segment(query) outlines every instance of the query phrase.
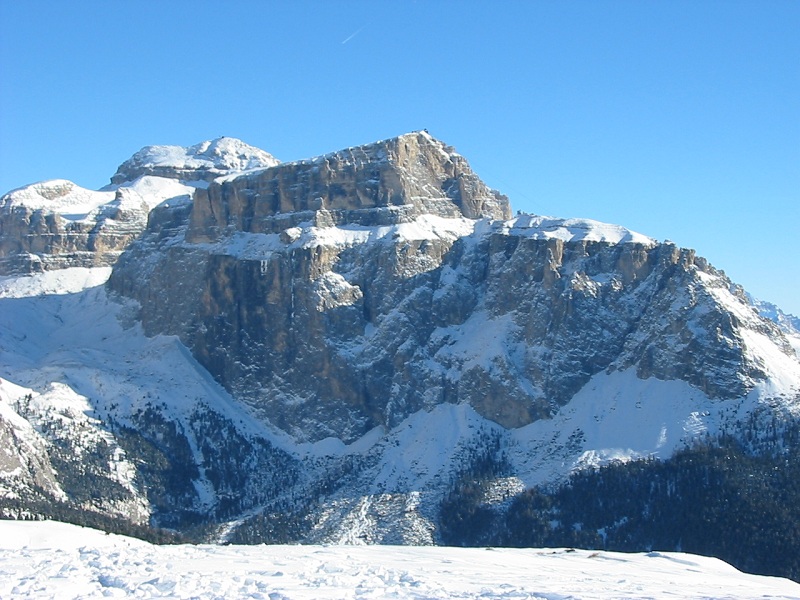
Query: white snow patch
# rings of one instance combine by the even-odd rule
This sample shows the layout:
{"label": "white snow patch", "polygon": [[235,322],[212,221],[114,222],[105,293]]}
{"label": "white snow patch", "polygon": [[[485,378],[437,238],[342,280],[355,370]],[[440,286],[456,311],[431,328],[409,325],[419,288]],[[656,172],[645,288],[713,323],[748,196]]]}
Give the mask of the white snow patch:
{"label": "white snow patch", "polygon": [[341,456],[349,454],[356,454],[365,453],[370,450],[386,436],[386,429],[382,426],[377,426],[360,438],[350,444],[345,444],[340,438],[330,437],[314,442],[304,442],[297,445],[295,452],[301,457],[307,459],[317,457]]}
{"label": "white snow patch", "polygon": [[508,352],[508,345],[514,337],[512,333],[518,328],[511,313],[494,318],[490,317],[486,311],[478,310],[473,313],[464,323],[436,329],[430,337],[434,341],[442,340],[444,344],[434,357],[438,362],[458,362],[458,367],[451,368],[448,374],[453,380],[459,378],[464,371],[477,367],[490,371],[495,358],[505,356]]}
{"label": "white snow patch", "polygon": [[524,214],[504,223],[503,228],[507,234],[514,235],[535,239],[559,239],[565,242],[586,241],[611,243],[609,244],[631,243],[652,246],[657,244],[656,240],[620,226],[596,221],[589,219],[563,219],[536,215]]}
{"label": "white snow patch", "polygon": [[33,210],[41,209],[58,214],[69,220],[83,220],[91,213],[95,212],[102,206],[112,201],[115,196],[114,192],[104,191],[94,191],[83,188],[70,181],[61,179],[54,179],[33,184],[11,191],[0,200],[0,208],[4,211],[10,211],[16,206],[24,206]]}
{"label": "white snow patch", "polygon": [[509,455],[517,473],[528,487],[552,483],[561,479],[577,468],[601,465],[613,460],[628,460],[647,457],[669,458],[675,451],[708,433],[714,435],[729,414],[738,409],[743,399],[728,401],[711,400],[699,390],[682,381],[664,381],[653,378],[641,380],[633,369],[597,374],[551,419],[537,421],[510,433],[512,441]]}
{"label": "white snow patch", "polygon": [[21,298],[50,295],[74,294],[90,288],[102,285],[106,282],[112,271],[111,267],[86,268],[82,267],[72,267],[70,268],[28,275],[0,277],[0,298]]}
{"label": "white snow patch", "polygon": [[800,395],[800,362],[796,355],[790,356],[781,351],[771,339],[762,333],[743,327],[740,331],[745,345],[745,353],[749,359],[766,371],[774,394]]}
{"label": "white snow patch", "polygon": [[431,486],[438,487],[447,482],[443,480],[458,467],[463,458],[461,454],[469,443],[485,428],[499,428],[499,426],[484,419],[467,404],[441,404],[428,411],[420,411],[412,415],[391,431],[381,445],[381,459],[379,471],[373,479],[372,493],[421,491]]}
{"label": "white snow patch", "polygon": [[193,186],[168,178],[152,176],[141,176],[134,181],[118,187],[124,199],[126,192],[134,192],[137,200],[145,205],[148,211],[170,199],[169,204],[176,204],[190,201],[195,189]]}
{"label": "white snow patch", "polygon": [[230,171],[239,172],[253,169],[268,168],[281,163],[268,153],[245,143],[238,139],[229,137],[222,137],[186,147],[171,145],[158,145],[146,146],[136,153],[121,166],[119,170],[150,168],[165,168],[170,169],[219,171],[222,176]]}
{"label": "white snow patch", "polygon": [[426,214],[418,217],[410,222],[391,225],[370,227],[355,225],[346,225],[330,227],[309,227],[304,229],[298,243],[307,248],[322,246],[350,247],[366,243],[387,240],[393,243],[401,242],[431,240],[444,240],[452,243],[456,239],[469,235],[473,232],[476,221],[465,218],[449,218]]}

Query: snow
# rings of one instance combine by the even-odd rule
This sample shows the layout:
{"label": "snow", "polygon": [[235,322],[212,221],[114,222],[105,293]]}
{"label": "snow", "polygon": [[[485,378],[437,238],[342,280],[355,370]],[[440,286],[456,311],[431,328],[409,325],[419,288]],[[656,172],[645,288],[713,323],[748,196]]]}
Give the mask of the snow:
{"label": "snow", "polygon": [[[102,429],[100,422],[92,417],[93,409],[88,399],[80,395],[63,383],[53,382],[40,392],[18,386],[0,378],[0,414],[15,430],[17,439],[23,440],[28,448],[20,457],[22,462],[30,460],[26,452],[39,452],[42,446],[42,439],[39,434],[44,430],[55,430],[53,435],[58,438],[69,438],[73,444],[71,450],[78,461],[97,450],[98,446],[107,444],[116,450],[107,467],[111,478],[136,496],[136,489],[133,483],[136,470],[118,446],[110,433]],[[108,502],[109,507],[116,505],[120,513],[139,521],[146,520],[150,510],[145,499],[140,498],[132,502]],[[27,420],[23,419],[12,409],[24,396],[28,413]],[[0,494],[14,496],[13,485],[4,485],[2,480],[9,475],[0,472]],[[41,475],[33,465],[30,476],[34,478]],[[54,484],[54,493],[63,498],[63,492]]]}
{"label": "snow", "polygon": [[[12,422],[31,447],[36,447],[35,430],[12,411],[13,402],[30,393],[35,402],[74,420],[84,415],[125,417],[145,405],[149,398],[162,398],[169,416],[184,423],[199,402],[208,404],[250,434],[260,436],[296,456],[309,459],[358,454],[375,459],[375,467],[354,494],[355,502],[332,539],[354,539],[366,532],[375,511],[402,506],[410,516],[440,485],[438,478],[452,476],[461,466],[465,449],[476,442],[479,432],[498,427],[465,405],[444,405],[414,414],[389,432],[379,427],[349,446],[334,437],[314,444],[297,444],[290,436],[252,418],[196,362],[177,338],[166,336],[147,338],[128,315],[132,309],[109,301],[102,286],[112,269],[73,268],[22,277],[0,277],[0,387],[0,411],[5,421]],[[703,392],[683,382],[638,378],[634,369],[599,373],[553,418],[501,433],[516,476],[496,483],[495,496],[502,498],[506,491],[559,481],[574,469],[648,456],[669,457],[677,449],[706,433],[714,435],[732,418],[744,415],[765,397],[796,394],[800,386],[797,363],[757,329],[744,329],[744,341],[753,359],[769,366],[771,379],[746,398],[712,402]],[[537,239],[647,244],[656,242],[621,227],[591,221],[523,215],[507,222],[421,215],[411,222],[372,227],[353,225],[314,227],[309,222],[278,235],[237,232],[213,248],[245,259],[264,260],[286,249],[434,240],[451,243],[460,238],[472,243],[497,231]],[[433,336],[444,342],[435,359],[454,368],[444,374],[452,377],[471,368],[491,369],[497,360],[515,351],[507,346],[516,327],[510,316],[492,318],[480,309],[462,324],[438,329]],[[132,200],[149,198],[148,208],[159,202],[187,202],[192,188],[174,180],[145,176],[118,188]],[[758,319],[754,310],[737,299],[719,277],[701,273],[710,293],[742,322]],[[341,274],[328,273],[319,282],[335,301],[347,305],[359,292]],[[48,192],[37,192],[40,198],[69,213],[79,205]],[[210,482],[201,479],[196,483],[206,505],[214,502]],[[456,281],[456,271],[446,266],[440,281]],[[120,481],[130,482],[132,472],[121,462]],[[89,192],[105,198],[113,192]],[[598,278],[581,284],[605,283]],[[103,429],[90,419],[92,428]]]}
{"label": "snow", "polygon": [[563,219],[536,215],[524,214],[504,223],[505,233],[535,239],[559,239],[565,242],[585,241],[590,242],[602,242],[611,244],[630,243],[652,246],[657,243],[654,239],[617,225],[609,224],[588,219]]}
{"label": "snow", "polygon": [[161,203],[170,199],[174,202],[188,202],[191,198],[195,188],[172,179],[152,176],[143,176],[122,186],[109,186],[100,191],[94,191],[83,188],[67,180],[54,180],[37,183],[15,190],[5,195],[0,202],[0,209],[7,213],[17,207],[57,214],[62,218],[71,221],[90,221],[97,220],[106,208],[113,206],[122,210],[143,211],[148,212]]}
{"label": "snow", "polygon": [[[129,308],[109,300],[102,285],[110,273],[110,268],[89,269],[71,268],[24,277],[10,277],[0,281],[0,383],[0,402],[11,408],[24,396],[30,394],[36,409],[50,419],[67,420],[73,430],[78,427],[81,437],[78,450],[91,451],[94,441],[109,436],[100,420],[111,414],[125,424],[130,415],[159,398],[169,415],[188,430],[191,414],[205,403],[233,423],[239,423],[242,433],[268,438],[280,447],[291,446],[288,436],[277,434],[254,419],[219,386],[196,362],[176,337],[167,336],[145,337],[139,324],[130,325]],[[196,483],[205,505],[214,501],[210,484],[203,475]],[[119,482],[129,487],[132,471],[123,460],[117,466]],[[141,502],[136,511],[146,510]]]}
{"label": "snow", "polygon": [[612,461],[649,457],[668,458],[677,450],[708,433],[718,433],[726,419],[738,409],[743,399],[727,401],[711,400],[703,392],[682,381],[664,381],[653,378],[639,379],[634,368],[597,374],[551,419],[537,421],[509,433],[512,439],[509,455],[517,473],[527,487],[548,484],[561,479],[576,468],[597,467]]}
{"label": "snow", "polygon": [[206,170],[219,171],[221,176],[229,171],[239,172],[252,169],[273,167],[280,162],[268,153],[245,143],[235,138],[223,137],[186,147],[171,145],[158,145],[146,146],[136,153],[121,166],[119,172],[132,168],[137,170],[150,168],[192,170]]}
{"label": "snow", "polygon": [[800,597],[800,585],[785,579],[744,574],[720,560],[680,553],[657,552],[630,554],[564,549],[516,549],[374,546],[154,546],[141,541],[55,522],[22,522],[0,521],[0,598],[158,598],[312,600],[351,598],[380,599],[564,599],[568,598],[595,599],[649,598],[784,599]]}
{"label": "snow", "polygon": [[0,298],[22,298],[49,295],[57,295],[78,293],[83,290],[101,285],[107,280],[111,273],[111,267],[88,268],[80,267],[51,271],[29,275],[0,277]]}
{"label": "snow", "polygon": [[445,343],[434,357],[439,362],[457,362],[459,366],[453,366],[447,374],[454,381],[461,377],[461,373],[476,367],[491,371],[493,361],[508,354],[507,344],[518,327],[511,313],[492,319],[485,310],[476,310],[463,324],[437,328],[430,338],[437,342],[442,339]]}
{"label": "snow", "polygon": [[94,191],[83,188],[67,180],[57,179],[37,183],[23,187],[8,193],[2,198],[0,206],[6,212],[16,206],[24,206],[32,210],[43,209],[50,212],[56,213],[69,220],[83,220],[89,215],[114,199],[114,192],[108,191]]}
{"label": "snow", "polygon": [[800,371],[797,356],[790,356],[782,352],[769,337],[759,332],[743,328],[741,332],[744,341],[746,353],[750,359],[765,370],[769,378],[770,385],[784,395],[800,395]]}
{"label": "snow", "polygon": [[[281,234],[272,234],[237,232],[217,243],[208,246],[214,252],[251,260],[268,260],[273,253],[293,248],[348,248],[360,245],[379,243],[399,244],[426,241],[433,241],[451,244],[460,239],[473,242],[486,235],[499,232],[536,239],[560,239],[564,241],[589,241],[611,243],[632,243],[652,246],[656,242],[652,239],[621,227],[589,220],[563,219],[525,215],[509,221],[474,220],[463,217],[445,217],[423,213],[409,222],[378,226],[364,226],[352,224],[326,227],[319,227],[306,223],[287,229]],[[413,275],[440,265],[436,260],[415,266]]]}
{"label": "snow", "polygon": [[[787,360],[786,368],[745,398],[726,401],[713,400],[685,382],[638,378],[634,369],[597,373],[571,401],[550,418],[508,432],[481,417],[468,405],[445,404],[413,414],[389,431],[379,427],[349,446],[334,437],[314,444],[299,444],[288,435],[256,420],[203,370],[174,336],[146,337],[127,315],[131,309],[108,300],[102,286],[111,269],[74,268],[0,280],[0,378],[4,420],[12,423],[30,446],[40,445],[34,429],[12,416],[14,402],[28,394],[54,418],[68,418],[85,424],[82,435],[89,443],[105,433],[96,419],[109,414],[122,421],[153,398],[159,398],[167,415],[183,424],[201,402],[236,423],[244,434],[262,437],[293,455],[310,462],[338,456],[362,454],[373,465],[359,482],[350,511],[396,509],[418,492],[421,504],[433,501],[442,481],[460,470],[469,448],[479,444],[482,432],[499,432],[515,476],[497,484],[498,492],[560,481],[574,469],[648,456],[669,457],[676,450],[707,433],[713,435],[734,419],[743,417],[761,401],[790,393],[797,368],[764,337],[747,341],[767,360]],[[480,310],[462,325],[436,330],[454,345],[442,345],[440,359],[464,360],[464,367],[491,368],[495,358],[510,351],[500,342],[507,337],[514,323],[506,318],[491,319]],[[340,539],[363,529],[364,523],[353,522],[350,531],[336,530],[320,539]],[[259,241],[267,248],[278,242],[277,236],[243,236],[238,241]],[[197,481],[205,505],[214,502],[207,480]],[[124,484],[131,480],[126,464],[121,461],[118,477]],[[380,499],[381,494],[403,495],[388,502]],[[244,242],[241,250],[256,251]]]}
{"label": "snow", "polygon": [[430,411],[419,411],[406,419],[392,431],[390,436],[381,447],[382,455],[379,471],[373,479],[372,492],[385,491],[396,492],[426,489],[443,485],[440,477],[451,472],[453,466],[457,466],[464,448],[483,426],[498,428],[481,417],[468,405],[439,404]]}
{"label": "snow", "polygon": [[146,205],[148,212],[163,202],[172,199],[172,203],[185,202],[189,201],[194,191],[194,187],[188,184],[183,184],[173,179],[144,175],[129,183],[117,188],[124,191],[128,190],[135,193],[135,197],[140,203]]}
{"label": "snow", "polygon": [[748,293],[745,293],[745,297],[762,316],[776,323],[781,329],[787,337],[794,348],[796,353],[800,356],[800,318],[791,314],[785,313],[775,304],[757,299]]}
{"label": "snow", "polygon": [[401,223],[392,225],[371,227],[354,225],[348,225],[333,227],[310,227],[302,231],[297,243],[306,248],[313,248],[319,246],[330,246],[347,247],[379,241],[402,242],[430,240],[443,240],[452,242],[461,237],[471,234],[475,226],[475,221],[467,218],[449,218],[426,214],[419,216],[411,222]]}
{"label": "snow", "polygon": [[[734,316],[743,325],[740,329],[742,340],[748,360],[762,368],[768,376],[767,386],[772,394],[788,396],[800,395],[800,364],[798,360],[800,348],[800,337],[792,325],[792,315],[786,315],[773,305],[759,303],[746,295],[740,296],[733,293],[727,279],[721,276],[697,271],[706,289],[720,306]],[[785,353],[764,332],[760,318],[765,318],[776,323],[786,338],[794,354]]]}
{"label": "snow", "polygon": [[383,426],[377,426],[360,438],[348,445],[338,438],[332,437],[325,438],[316,442],[303,442],[296,445],[295,450],[299,456],[306,458],[336,456],[340,456],[348,454],[365,453],[369,451],[385,436],[386,432]]}
{"label": "snow", "polygon": [[215,251],[246,259],[264,259],[274,252],[291,247],[313,248],[320,247],[347,248],[364,244],[383,242],[391,243],[414,242],[429,240],[442,241],[448,243],[471,236],[477,238],[497,232],[537,239],[560,239],[564,241],[590,241],[610,243],[635,243],[649,246],[657,243],[652,239],[619,226],[589,220],[573,219],[558,219],[529,215],[524,215],[509,221],[474,220],[463,217],[444,217],[436,215],[423,214],[408,222],[379,226],[364,226],[352,224],[326,227],[313,226],[309,223],[285,230],[282,237],[289,242],[283,242],[281,235],[237,232],[215,246]]}

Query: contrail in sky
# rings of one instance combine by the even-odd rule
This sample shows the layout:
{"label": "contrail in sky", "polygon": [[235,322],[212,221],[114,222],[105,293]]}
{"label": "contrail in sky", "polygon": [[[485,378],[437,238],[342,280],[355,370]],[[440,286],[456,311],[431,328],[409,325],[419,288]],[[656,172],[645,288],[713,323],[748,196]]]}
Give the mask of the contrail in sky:
{"label": "contrail in sky", "polygon": [[364,25],[341,42],[341,44],[345,44],[355,37],[357,35],[367,26],[365,25]]}

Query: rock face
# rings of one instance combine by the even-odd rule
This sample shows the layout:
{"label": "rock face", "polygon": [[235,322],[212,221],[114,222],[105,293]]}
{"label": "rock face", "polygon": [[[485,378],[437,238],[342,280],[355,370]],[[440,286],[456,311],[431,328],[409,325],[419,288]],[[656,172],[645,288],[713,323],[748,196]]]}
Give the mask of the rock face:
{"label": "rock face", "polygon": [[635,368],[641,378],[680,379],[717,398],[739,398],[768,375],[762,361],[748,353],[746,334],[777,339],[782,353],[794,355],[779,331],[731,292],[731,282],[691,251],[660,243],[619,227],[588,221],[521,216],[511,220],[508,200],[487,188],[456,152],[424,133],[415,133],[321,157],[220,179],[197,191],[190,211],[156,208],[148,232],[122,256],[109,282],[113,290],[138,300],[145,332],[177,334],[215,378],[260,416],[300,439],[319,440],[332,435],[351,442],[378,425],[390,428],[413,413],[445,403],[468,403],[481,415],[511,429],[551,416],[598,372]]}
{"label": "rock face", "polygon": [[489,218],[500,219],[511,216],[507,198],[488,188],[470,169],[465,159],[443,144],[424,133],[415,133],[377,143],[333,153],[313,160],[296,162],[246,175],[223,178],[211,184],[206,192],[199,192],[196,196],[187,237],[190,242],[213,241],[233,231],[252,233],[278,233],[305,221],[313,220],[319,227],[345,224],[371,226],[390,225],[410,221],[425,213],[445,217]]}

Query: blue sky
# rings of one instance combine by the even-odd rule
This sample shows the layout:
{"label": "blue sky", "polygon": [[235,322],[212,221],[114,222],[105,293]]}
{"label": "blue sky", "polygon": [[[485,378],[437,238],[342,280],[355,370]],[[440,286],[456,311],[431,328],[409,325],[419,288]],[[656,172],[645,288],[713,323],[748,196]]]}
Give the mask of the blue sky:
{"label": "blue sky", "polygon": [[286,162],[423,128],[457,148],[488,184],[507,194],[516,210],[565,217],[587,217],[614,223],[695,249],[753,294],[800,316],[800,255],[796,244],[800,203],[800,1],[774,1],[460,2],[446,1],[370,2],[120,1],[0,1],[0,193],[42,179],[65,178],[94,189],[104,186],[121,162],[149,143],[188,145],[223,135],[238,137]]}

